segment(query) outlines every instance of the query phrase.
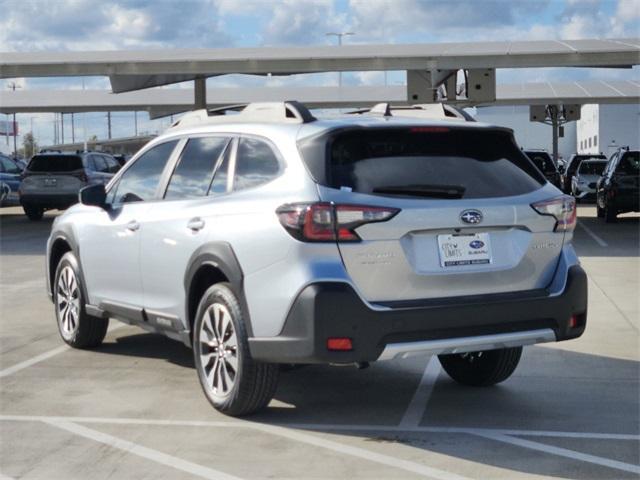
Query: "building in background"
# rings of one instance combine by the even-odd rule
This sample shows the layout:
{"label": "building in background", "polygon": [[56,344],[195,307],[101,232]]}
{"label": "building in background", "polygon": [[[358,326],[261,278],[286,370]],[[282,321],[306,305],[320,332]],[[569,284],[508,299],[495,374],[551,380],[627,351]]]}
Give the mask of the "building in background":
{"label": "building in background", "polygon": [[590,104],[581,106],[581,118],[577,123],[577,152],[582,153],[597,153],[602,152],[608,156],[622,146],[628,146],[633,149],[638,149],[640,145],[640,104],[620,105],[610,104],[604,105]]}
{"label": "building in background", "polygon": [[[513,129],[517,143],[524,149],[545,149],[550,152],[552,151],[552,128],[548,125],[529,121],[529,106],[497,106],[493,107],[480,107],[476,109],[475,117],[478,121],[506,127]],[[564,136],[559,139],[559,154],[561,158],[568,159],[570,155],[576,152],[576,122],[571,122],[564,125]]]}

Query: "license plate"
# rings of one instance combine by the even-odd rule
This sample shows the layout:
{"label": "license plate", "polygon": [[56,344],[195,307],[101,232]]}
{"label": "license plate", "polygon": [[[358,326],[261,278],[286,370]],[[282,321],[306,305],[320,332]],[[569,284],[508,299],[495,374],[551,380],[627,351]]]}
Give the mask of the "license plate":
{"label": "license plate", "polygon": [[475,233],[476,234],[453,235],[455,234],[438,235],[438,242],[441,267],[445,268],[458,266],[473,265],[490,264],[492,258],[489,237],[489,233]]}
{"label": "license plate", "polygon": [[57,184],[57,179],[53,178],[45,178],[44,181],[44,186],[56,186]]}

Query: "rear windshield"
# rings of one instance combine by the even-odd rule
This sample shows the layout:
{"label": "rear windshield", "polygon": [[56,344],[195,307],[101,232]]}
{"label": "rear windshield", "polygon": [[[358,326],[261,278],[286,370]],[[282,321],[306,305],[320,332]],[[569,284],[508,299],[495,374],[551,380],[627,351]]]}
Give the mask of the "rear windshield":
{"label": "rear windshield", "polygon": [[482,198],[508,196],[524,194],[537,189],[547,181],[516,145],[510,132],[502,130],[487,130],[440,127],[409,127],[405,128],[359,128],[335,131],[299,142],[300,151],[311,173],[319,183],[334,188],[369,194],[430,197],[435,198]]}
{"label": "rear windshield", "polygon": [[568,173],[571,175],[575,174],[581,162],[585,160],[602,160],[600,159],[606,160],[606,156],[598,154],[591,155],[575,155],[570,161],[568,169]]}
{"label": "rear windshield", "polygon": [[37,155],[32,158],[28,166],[28,170],[32,172],[67,172],[82,169],[83,165],[81,157],[73,155]]}
{"label": "rear windshield", "polygon": [[602,175],[603,172],[608,162],[604,161],[602,162],[583,162],[580,164],[579,171],[580,174],[597,175]]}
{"label": "rear windshield", "polygon": [[558,172],[549,154],[545,152],[525,152],[526,154],[541,171],[546,174],[552,174]]}

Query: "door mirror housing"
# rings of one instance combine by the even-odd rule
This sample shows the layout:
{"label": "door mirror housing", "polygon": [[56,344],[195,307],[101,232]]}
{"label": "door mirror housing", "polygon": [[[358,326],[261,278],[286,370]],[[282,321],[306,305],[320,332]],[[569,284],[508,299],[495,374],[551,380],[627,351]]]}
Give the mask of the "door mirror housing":
{"label": "door mirror housing", "polygon": [[90,185],[81,189],[79,193],[79,197],[80,203],[84,205],[97,206],[101,208],[106,209],[107,206],[106,201],[106,195],[105,186],[102,184],[93,184],[95,185]]}

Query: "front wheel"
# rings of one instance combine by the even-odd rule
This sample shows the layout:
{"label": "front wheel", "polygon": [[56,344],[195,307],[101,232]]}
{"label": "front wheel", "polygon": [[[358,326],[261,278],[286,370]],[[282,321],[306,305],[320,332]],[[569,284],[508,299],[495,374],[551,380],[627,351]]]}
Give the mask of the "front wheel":
{"label": "front wheel", "polygon": [[440,355],[438,357],[443,368],[451,378],[460,384],[474,386],[488,386],[497,384],[509,378],[515,370],[520,360],[522,352],[522,347],[514,347],[487,351]]}
{"label": "front wheel", "polygon": [[91,316],[86,313],[82,282],[78,262],[73,252],[67,252],[61,259],[56,269],[53,287],[53,296],[58,327],[62,339],[69,345],[75,348],[91,348],[101,344],[107,332],[109,320]]}
{"label": "front wheel", "polygon": [[194,359],[200,383],[208,400],[218,411],[231,416],[240,416],[253,413],[267,406],[275,393],[279,374],[279,365],[253,361],[250,355],[245,325],[241,305],[228,283],[219,283],[209,288],[203,296],[197,310],[193,333]]}

